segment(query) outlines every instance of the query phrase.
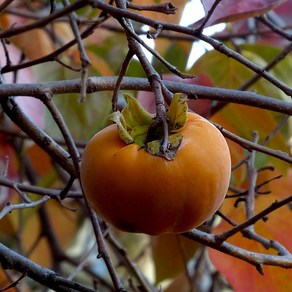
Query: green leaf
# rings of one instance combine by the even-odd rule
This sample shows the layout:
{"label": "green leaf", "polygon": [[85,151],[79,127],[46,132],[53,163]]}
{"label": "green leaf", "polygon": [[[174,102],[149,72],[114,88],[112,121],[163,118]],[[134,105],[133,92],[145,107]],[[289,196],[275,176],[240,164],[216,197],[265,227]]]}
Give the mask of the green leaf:
{"label": "green leaf", "polygon": [[[97,92],[92,94],[87,95],[85,102],[79,104],[79,94],[63,94],[54,96],[53,99],[58,109],[62,115],[74,139],[83,140],[88,140],[98,131],[105,127],[108,121],[108,117],[111,111],[111,92]],[[54,63],[49,63],[44,66],[36,67],[37,75],[40,81],[69,80],[71,79],[80,78],[80,73],[69,70]],[[47,132],[55,138],[63,138],[57,126],[50,113],[47,111],[46,113],[45,128]],[[89,75],[99,75],[97,71],[92,70]]]}

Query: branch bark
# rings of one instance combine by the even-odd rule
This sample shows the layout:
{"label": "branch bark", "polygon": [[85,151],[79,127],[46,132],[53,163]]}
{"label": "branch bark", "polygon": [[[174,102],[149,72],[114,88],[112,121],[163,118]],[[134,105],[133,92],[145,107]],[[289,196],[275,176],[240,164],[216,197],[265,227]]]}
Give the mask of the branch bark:
{"label": "branch bark", "polygon": [[[163,83],[168,89],[174,93],[179,92],[186,94],[190,99],[207,99],[240,104],[266,109],[290,115],[292,115],[292,104],[288,102],[272,97],[261,95],[251,91],[242,91],[230,89],[217,88],[205,86],[187,84],[178,82],[168,81],[163,81]],[[66,80],[51,82],[38,83],[6,84],[2,84],[0,88],[0,99],[9,96],[15,96],[19,95],[24,96],[31,96],[39,98],[45,95],[51,95],[71,93],[76,93],[80,92],[81,86],[80,79],[75,79],[73,80]],[[88,78],[87,87],[87,94],[103,91],[114,90],[118,77],[113,76],[111,77],[92,77]],[[132,90],[151,91],[152,89],[147,78],[124,77],[120,89],[123,90]]]}

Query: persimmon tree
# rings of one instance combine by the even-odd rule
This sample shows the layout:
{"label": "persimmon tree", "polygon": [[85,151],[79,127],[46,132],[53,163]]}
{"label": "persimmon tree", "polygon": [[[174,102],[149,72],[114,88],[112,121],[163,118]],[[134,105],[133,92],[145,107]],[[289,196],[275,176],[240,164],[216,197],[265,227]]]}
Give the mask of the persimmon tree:
{"label": "persimmon tree", "polygon": [[[17,1],[3,0],[0,5],[1,73],[0,98],[1,109],[0,140],[1,162],[0,191],[0,291],[38,291],[48,288],[58,291],[164,291],[216,291],[228,287],[236,291],[287,291],[292,289],[291,203],[292,199],[291,140],[292,89],[291,80],[292,63],[291,22],[292,1],[268,0],[251,1],[209,0],[201,1],[205,10],[205,16],[198,20],[196,14],[199,3],[192,9],[187,0],[166,2],[161,1],[87,0]],[[175,92],[187,95],[189,109],[208,119],[221,131],[229,145],[232,161],[232,173],[229,188],[222,205],[212,218],[199,227],[181,234],[170,233],[154,236],[119,231],[103,220],[93,211],[80,185],[80,162],[85,145],[94,134],[109,124],[108,116],[113,111],[121,110],[125,105],[124,93],[136,97],[148,112],[156,113],[156,122],[167,123],[165,114]],[[220,32],[208,32],[219,22],[222,26]],[[186,26],[183,21],[187,10],[190,21]],[[165,183],[162,175],[161,184]]]}

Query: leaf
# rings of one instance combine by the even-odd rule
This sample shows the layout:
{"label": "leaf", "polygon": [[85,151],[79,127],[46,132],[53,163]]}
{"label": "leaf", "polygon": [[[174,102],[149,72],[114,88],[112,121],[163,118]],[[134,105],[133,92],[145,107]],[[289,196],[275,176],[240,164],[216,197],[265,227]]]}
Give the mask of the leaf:
{"label": "leaf", "polygon": [[[1,219],[0,224],[0,238],[2,242],[8,241],[16,234],[17,230],[15,224],[16,218],[12,218],[12,216],[5,216]],[[0,208],[1,211],[4,206],[1,203]]]}
{"label": "leaf", "polygon": [[[251,265],[243,261],[211,249],[209,251],[211,260],[220,273],[222,273],[235,291],[241,292],[246,291],[266,291],[270,292],[285,291],[290,291],[292,288],[292,274],[290,270],[286,270],[278,267],[268,266],[264,266],[264,276],[260,275],[258,271]],[[267,221],[260,221],[255,224],[255,228],[256,232],[270,240],[274,240],[278,241],[286,247],[290,252],[292,251],[291,232],[292,228],[291,213],[291,209],[286,205],[275,211],[267,216]],[[292,183],[292,172],[290,168],[286,177],[273,181],[266,186],[264,190],[270,190],[271,194],[267,195],[257,196],[255,202],[255,212],[257,213],[264,209],[276,200],[279,200],[286,197],[291,193]],[[275,250],[268,250],[258,243],[253,240],[243,238],[241,234],[237,234],[229,239],[228,242],[251,251],[267,254],[275,254]],[[239,223],[245,221],[245,210],[240,203],[238,208],[233,208],[233,199],[226,199],[221,210],[227,216]],[[265,181],[280,174],[274,173],[260,172],[258,183]],[[225,221],[220,223],[214,231],[215,233],[219,233],[231,227]]]}
{"label": "leaf", "polygon": [[[266,63],[270,63],[271,61],[282,53],[282,48],[277,47],[269,45],[253,44],[252,45],[248,44],[245,44],[241,47],[246,51],[248,51],[261,57]],[[275,77],[276,77],[287,85],[291,87],[292,87],[292,81],[290,77],[289,79],[289,75],[292,69],[292,57],[291,55],[287,55],[283,60],[279,62],[274,66],[270,72],[272,72]],[[284,94],[281,94],[280,97],[285,100],[290,102],[291,98]]]}
{"label": "leaf", "polygon": [[190,282],[186,274],[187,273],[183,273],[178,276],[174,278],[173,279],[171,283],[162,291],[167,292],[178,292],[176,291],[184,292],[188,292],[192,291],[190,288]]}
{"label": "leaf", "polygon": [[[12,146],[8,138],[4,134],[0,133],[0,151],[1,175],[3,175],[5,168],[7,162],[7,176],[12,178],[16,178],[18,175],[19,160],[17,159],[14,148]],[[0,200],[0,204],[2,202],[3,198]]]}
{"label": "leaf", "polygon": [[[210,100],[206,99],[198,99],[200,100],[194,99],[189,99],[188,102],[189,109],[202,116],[206,118],[210,117],[210,112],[212,103]],[[200,75],[196,75],[196,77],[192,79],[184,79],[186,84],[190,84],[204,86],[213,86],[213,82],[209,75],[203,74],[198,74]]]}
{"label": "leaf", "polygon": [[53,165],[51,160],[47,153],[43,150],[38,146],[38,145],[34,144],[28,148],[26,153],[28,156],[32,165],[34,171],[40,176],[44,176],[48,175],[50,171],[53,171]]}
{"label": "leaf", "polygon": [[[74,139],[87,140],[91,138],[95,133],[103,128],[108,122],[108,117],[111,111],[111,92],[97,92],[92,94],[88,94],[84,102],[80,103],[78,102],[79,98],[79,94],[63,94],[54,96],[54,101]],[[39,81],[67,80],[69,79],[80,78],[80,73],[73,72],[54,63],[37,66],[36,70]],[[48,133],[55,138],[63,138],[57,126],[50,113],[46,112],[45,128]],[[98,75],[98,72],[91,70],[90,74]]]}
{"label": "leaf", "polygon": [[200,246],[200,244],[188,239],[175,234],[165,234],[160,236],[151,237],[151,244],[153,257],[155,268],[155,282],[159,283],[164,280],[173,278],[177,276],[185,270],[187,262],[193,257]]}
{"label": "leaf", "polygon": [[[0,133],[0,155],[1,175],[4,175],[13,180],[14,179],[16,180],[19,174],[19,160],[8,138],[4,134]],[[17,219],[14,212],[13,216],[4,216],[0,221],[0,241],[9,240],[14,236],[17,230],[16,225]],[[0,212],[4,208],[7,203],[17,203],[16,191],[10,188],[0,185]],[[7,166],[6,173],[5,175],[5,169]]]}
{"label": "leaf", "polygon": [[[230,0],[223,0],[219,2],[219,3],[209,20],[208,19],[207,26],[208,26],[223,22],[230,22],[235,21],[241,19],[248,18],[256,16],[261,15],[273,9],[277,6],[283,3],[285,0],[236,0],[238,1]],[[212,7],[216,0],[205,0],[201,1],[204,7],[206,14]],[[204,19],[200,19],[195,25],[199,25]]]}
{"label": "leaf", "polygon": [[[287,27],[291,26],[292,22],[291,16],[292,6],[292,0],[285,0],[281,5],[277,6],[274,10],[269,13],[272,19],[277,19],[277,23],[281,23],[281,27]],[[277,33],[276,33],[271,30],[270,32],[266,32],[257,36],[253,41],[258,44],[274,46],[281,48],[281,49],[287,45],[287,40]],[[225,36],[231,33],[235,35],[240,35],[249,34],[250,30],[249,24],[247,19],[243,19],[232,23],[232,26],[227,26],[224,31],[218,34],[226,35]],[[257,22],[257,27],[258,31],[267,30],[267,26],[261,23],[262,22]],[[264,53],[268,52],[267,49]]]}

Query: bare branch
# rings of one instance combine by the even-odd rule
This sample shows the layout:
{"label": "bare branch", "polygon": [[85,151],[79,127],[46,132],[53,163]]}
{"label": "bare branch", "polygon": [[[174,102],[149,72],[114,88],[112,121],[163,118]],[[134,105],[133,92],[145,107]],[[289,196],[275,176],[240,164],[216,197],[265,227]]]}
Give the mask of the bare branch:
{"label": "bare branch", "polygon": [[[163,80],[163,84],[173,93],[178,92],[186,94],[190,98],[207,99],[221,101],[231,102],[274,111],[287,114],[292,116],[292,104],[276,98],[273,98],[261,95],[254,92],[248,92],[229,89],[217,88],[205,86],[195,85]],[[0,99],[9,96],[18,96],[21,92],[21,96],[32,96],[40,98],[46,93],[52,95],[70,93],[76,93],[80,92],[80,79],[76,79],[74,80],[68,80],[49,82],[44,83],[2,84],[0,90]],[[87,88],[87,92],[90,93],[102,91],[114,90],[117,81],[117,77],[113,76],[114,77],[92,77],[88,78]],[[151,87],[147,79],[131,77],[124,77],[120,89],[123,90],[136,90],[151,91]]]}
{"label": "bare branch", "polygon": [[[81,77],[81,83],[80,98],[80,102],[84,101],[86,97],[86,86],[88,75],[88,73],[89,67],[91,63],[88,57],[83,44],[82,39],[77,23],[77,18],[76,13],[72,12],[68,15],[73,32],[78,45],[78,49],[80,54],[80,59],[82,64]],[[69,7],[71,3],[67,0],[63,0],[63,3],[65,7]]]}
{"label": "bare branch", "polygon": [[140,5],[127,1],[127,7],[138,11],[153,11],[166,14],[175,14],[175,13],[177,9],[171,2],[168,2],[160,4],[146,5]]}
{"label": "bare branch", "polygon": [[5,207],[0,211],[0,220],[6,215],[14,210],[19,209],[33,208],[44,203],[50,199],[50,197],[49,196],[45,196],[40,199],[39,200],[28,203],[14,204],[7,203]]}
{"label": "bare branch", "polygon": [[182,234],[184,236],[191,239],[222,252],[240,259],[250,263],[251,264],[256,266],[261,265],[268,265],[282,267],[287,269],[292,268],[292,255],[284,256],[277,256],[258,253],[247,250],[244,249],[225,242],[220,243],[216,242],[216,238],[215,235],[209,234],[201,231],[195,228],[193,231]]}
{"label": "bare branch", "polygon": [[72,289],[82,292],[94,292],[95,290],[86,287],[76,282],[71,281],[64,278],[59,275],[53,271],[38,265],[25,257],[20,255],[8,248],[0,242],[0,261],[3,269],[13,269],[22,273],[24,273],[29,277],[51,289],[62,292],[67,292]]}

